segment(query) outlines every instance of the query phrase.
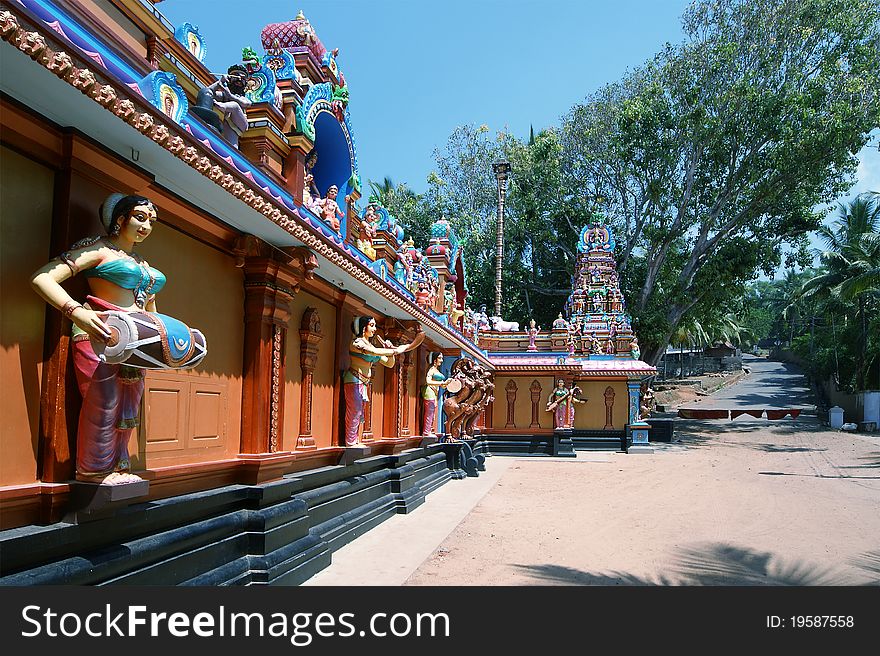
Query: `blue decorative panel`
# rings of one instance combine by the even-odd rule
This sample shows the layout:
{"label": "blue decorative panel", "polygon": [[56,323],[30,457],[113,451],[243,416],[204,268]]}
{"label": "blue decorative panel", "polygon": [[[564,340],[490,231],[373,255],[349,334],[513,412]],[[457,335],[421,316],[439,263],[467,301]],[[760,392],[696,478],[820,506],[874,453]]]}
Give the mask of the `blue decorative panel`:
{"label": "blue decorative panel", "polygon": [[185,92],[177,83],[175,74],[166,72],[154,71],[139,81],[138,86],[146,99],[161,111],[178,123],[186,116],[188,109],[188,102]]}
{"label": "blue decorative panel", "polygon": [[206,54],[206,47],[205,42],[197,27],[188,22],[183,22],[175,31],[174,35],[176,40],[183,44],[199,61],[204,62]]}

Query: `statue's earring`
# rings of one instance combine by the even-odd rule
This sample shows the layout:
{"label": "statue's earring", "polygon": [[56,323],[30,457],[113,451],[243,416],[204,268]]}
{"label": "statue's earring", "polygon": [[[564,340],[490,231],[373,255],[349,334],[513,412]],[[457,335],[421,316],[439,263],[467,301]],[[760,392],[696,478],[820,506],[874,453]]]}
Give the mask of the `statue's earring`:
{"label": "statue's earring", "polygon": [[114,237],[119,235],[121,231],[121,225],[118,221],[114,223],[113,228],[111,231],[110,235]]}

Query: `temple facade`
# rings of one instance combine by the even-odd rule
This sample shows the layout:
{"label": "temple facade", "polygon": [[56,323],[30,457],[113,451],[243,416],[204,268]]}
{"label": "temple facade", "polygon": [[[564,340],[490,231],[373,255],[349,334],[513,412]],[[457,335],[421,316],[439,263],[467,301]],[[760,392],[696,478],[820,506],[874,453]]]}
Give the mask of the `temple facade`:
{"label": "temple facade", "polygon": [[[460,243],[447,219],[436,217],[429,244],[416,244],[378,199],[363,197],[348,89],[337,49],[327,49],[303,13],[259,33],[260,53],[247,46],[219,79],[203,63],[210,38],[189,22],[175,27],[150,0],[20,0],[0,8],[0,140],[2,367],[0,490],[1,583],[298,583],[329,563],[331,552],[394,513],[407,512],[439,485],[485,469],[485,454],[505,452],[505,441],[582,430],[627,439],[627,426],[638,422],[638,386],[654,370],[640,361],[616,278],[611,234],[602,226],[585,227],[567,315],[553,330],[504,333],[488,330],[469,306]],[[125,471],[145,483],[111,486],[85,480],[80,466],[87,387],[79,377],[79,340],[105,348],[71,324],[82,323],[110,274],[97,283],[81,270],[73,245],[122,251],[103,211],[114,192],[148,199],[159,220],[133,256],[104,251],[112,261],[133,259],[148,278],[147,306],[199,330],[208,352],[195,366],[144,368],[136,418],[127,418]],[[64,275],[49,303],[31,288],[39,267]],[[569,394],[570,422],[547,401],[559,379]],[[127,556],[90,563],[87,556],[113,545],[125,545]],[[358,347],[363,316],[375,319],[370,347]],[[349,444],[351,398],[359,399],[355,448]],[[425,390],[428,378],[444,381],[433,410]],[[365,382],[356,365],[365,355],[373,365]]]}

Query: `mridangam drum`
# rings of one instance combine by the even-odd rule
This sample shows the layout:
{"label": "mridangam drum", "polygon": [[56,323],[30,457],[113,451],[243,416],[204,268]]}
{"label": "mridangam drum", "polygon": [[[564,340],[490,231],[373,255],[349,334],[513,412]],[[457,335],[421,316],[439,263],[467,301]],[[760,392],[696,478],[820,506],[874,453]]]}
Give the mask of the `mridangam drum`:
{"label": "mridangam drum", "polygon": [[92,347],[100,360],[109,364],[125,364],[132,367],[148,369],[182,369],[194,367],[204,358],[207,352],[205,337],[202,333],[169,316],[156,313],[139,311],[129,312],[115,310],[104,312],[104,322],[110,329],[112,338],[106,343],[91,339]]}
{"label": "mridangam drum", "polygon": [[461,390],[462,386],[461,380],[452,377],[449,381],[446,387],[446,392],[449,394],[456,394]]}

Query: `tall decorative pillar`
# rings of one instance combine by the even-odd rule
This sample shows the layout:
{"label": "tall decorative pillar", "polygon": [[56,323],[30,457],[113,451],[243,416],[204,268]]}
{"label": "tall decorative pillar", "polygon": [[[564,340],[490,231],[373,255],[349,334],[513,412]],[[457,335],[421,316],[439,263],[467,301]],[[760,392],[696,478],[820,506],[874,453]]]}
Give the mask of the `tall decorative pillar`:
{"label": "tall decorative pillar", "polygon": [[531,396],[531,412],[532,410],[531,422],[528,428],[540,428],[539,413],[539,405],[542,391],[542,387],[537,379],[532,381],[529,389]]}
{"label": "tall decorative pillar", "polygon": [[299,432],[296,445],[296,450],[312,450],[317,448],[311,430],[313,374],[317,364],[318,346],[323,338],[319,313],[316,308],[308,307],[303,314],[299,334],[301,339],[300,354],[300,361],[302,372]]}
{"label": "tall decorative pillar", "polygon": [[613,430],[613,408],[615,396],[615,390],[609,385],[604,392],[605,408],[605,423],[604,430]]}
{"label": "tall decorative pillar", "polygon": [[399,420],[401,437],[408,437],[412,434],[409,425],[409,410],[408,383],[410,374],[413,364],[413,352],[409,351],[404,354],[403,359],[399,364],[400,368],[400,394],[398,403],[398,407],[400,416]]}
{"label": "tall decorative pillar", "polygon": [[505,388],[507,404],[507,420],[504,428],[516,428],[515,423],[515,404],[517,392],[517,386],[514,380],[510,379]]}
{"label": "tall decorative pillar", "polygon": [[291,312],[291,303],[303,279],[312,277],[317,261],[314,255],[304,248],[277,249],[251,235],[244,235],[236,240],[233,248],[237,265],[244,270],[245,304],[244,312],[245,326],[243,366],[241,454],[275,453],[281,451],[282,440],[280,432],[283,425],[285,344]]}
{"label": "tall decorative pillar", "polygon": [[[409,377],[409,369],[413,365],[412,351],[396,357],[394,367],[384,369],[384,376],[383,393],[384,399],[382,432],[384,437],[396,438],[409,436],[408,416],[407,388]],[[414,339],[418,324],[413,321],[402,322],[396,319],[386,319],[383,326],[383,334],[385,338],[396,344],[405,343]]]}
{"label": "tall decorative pillar", "polygon": [[632,446],[628,449],[628,453],[652,453],[653,451],[649,444],[649,436],[650,424],[640,418],[640,404],[641,386],[640,381],[634,381],[630,380],[627,384],[629,396],[629,406],[628,410],[629,422],[629,426],[632,436]]}
{"label": "tall decorative pillar", "polygon": [[639,420],[640,396],[641,389],[640,382],[631,380],[627,382],[629,404],[628,402],[628,423],[633,424]]}

